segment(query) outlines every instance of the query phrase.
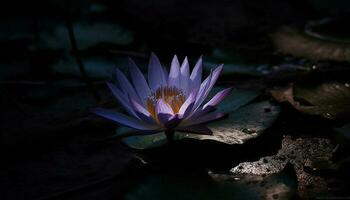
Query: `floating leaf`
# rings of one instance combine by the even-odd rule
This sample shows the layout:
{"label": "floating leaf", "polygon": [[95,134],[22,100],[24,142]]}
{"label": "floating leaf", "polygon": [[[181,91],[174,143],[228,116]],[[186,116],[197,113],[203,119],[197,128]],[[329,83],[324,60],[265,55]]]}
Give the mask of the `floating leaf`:
{"label": "floating leaf", "polygon": [[217,121],[210,124],[207,126],[213,131],[213,135],[208,135],[186,134],[180,133],[175,135],[180,139],[185,138],[191,138],[201,140],[211,140],[221,142],[228,144],[242,144],[246,141],[250,139],[254,138],[260,135],[266,128],[270,127],[275,120],[278,115],[280,110],[278,106],[274,106],[267,101],[251,104],[229,114],[228,118]]}
{"label": "floating leaf", "polygon": [[341,115],[345,114],[346,115],[350,113],[350,88],[349,84],[345,83],[346,84],[338,83],[324,83],[311,88],[297,87],[294,88],[294,98],[302,99],[313,105],[312,107],[302,106],[301,108],[305,113],[321,115],[327,118],[334,118]]}
{"label": "floating leaf", "polygon": [[349,43],[339,42],[335,42],[331,40],[323,40],[315,37],[311,37],[300,30],[298,30],[293,27],[286,26],[279,29],[270,36],[274,44],[278,51],[284,54],[291,55],[298,57],[306,58],[312,60],[326,60],[341,61],[341,62],[350,60],[350,55],[349,50],[350,46]]}
{"label": "floating leaf", "polygon": [[[175,140],[189,139],[202,140],[209,140],[229,144],[242,144],[246,141],[260,135],[266,128],[270,127],[278,115],[280,110],[278,106],[275,106],[266,101],[247,105],[233,112],[231,112],[227,118],[208,124],[208,127],[213,131],[213,135],[200,135],[175,132]],[[143,149],[152,148],[164,145],[167,141],[164,133],[161,132],[156,134],[143,136],[134,136],[128,137],[123,140],[130,147],[138,149]]]}
{"label": "floating leaf", "polygon": [[281,102],[286,101],[290,103],[297,109],[302,112],[313,115],[318,115],[329,119],[340,118],[347,119],[350,113],[350,87],[349,83],[328,82],[312,86],[313,87],[293,86],[291,85],[287,87],[283,88],[274,89],[270,91],[272,95],[277,100]]}
{"label": "floating leaf", "polygon": [[[123,142],[129,146],[129,147],[137,149],[147,149],[159,147],[165,145],[167,142],[166,136],[163,132],[155,134],[145,135],[136,135],[139,133],[137,132],[136,132],[132,129],[124,127],[123,127],[116,129],[117,134],[116,135],[117,138],[119,136],[124,137]],[[135,134],[136,136],[132,136]]]}

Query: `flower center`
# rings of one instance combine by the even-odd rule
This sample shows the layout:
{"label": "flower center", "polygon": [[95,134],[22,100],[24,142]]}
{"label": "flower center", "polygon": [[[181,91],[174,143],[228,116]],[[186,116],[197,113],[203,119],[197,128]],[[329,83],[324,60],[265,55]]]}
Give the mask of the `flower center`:
{"label": "flower center", "polygon": [[182,105],[185,101],[185,96],[183,92],[179,89],[175,87],[160,87],[148,97],[147,102],[147,108],[152,117],[157,120],[156,107],[157,101],[161,99],[169,105],[172,109],[174,113],[178,113]]}

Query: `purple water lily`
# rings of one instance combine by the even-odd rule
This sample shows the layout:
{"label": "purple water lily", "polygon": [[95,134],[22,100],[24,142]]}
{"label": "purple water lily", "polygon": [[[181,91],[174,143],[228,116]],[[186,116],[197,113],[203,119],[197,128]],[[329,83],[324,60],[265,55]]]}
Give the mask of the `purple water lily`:
{"label": "purple water lily", "polygon": [[112,92],[129,115],[126,115],[101,108],[92,109],[92,112],[103,117],[129,127],[151,133],[162,131],[173,134],[175,130],[184,132],[188,132],[202,134],[212,134],[211,130],[203,124],[223,117],[225,113],[219,113],[211,112],[224,98],[230,92],[230,88],[220,91],[206,103],[202,105],[218,78],[223,68],[223,64],[216,67],[205,80],[201,83],[202,71],[202,58],[199,58],[191,74],[187,58],[180,64],[176,55],[172,60],[169,74],[161,64],[156,55],[152,53],[150,59],[148,67],[148,82],[139,69],[133,61],[129,59],[129,68],[131,79],[131,83],[126,77],[118,68],[116,74],[117,84],[107,83]]}

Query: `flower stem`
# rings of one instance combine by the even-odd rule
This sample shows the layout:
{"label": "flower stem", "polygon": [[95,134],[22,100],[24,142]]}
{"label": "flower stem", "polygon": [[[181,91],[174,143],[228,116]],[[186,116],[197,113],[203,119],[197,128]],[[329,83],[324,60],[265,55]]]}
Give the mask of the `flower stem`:
{"label": "flower stem", "polygon": [[166,130],[165,133],[167,140],[169,144],[173,143],[174,139],[174,132],[176,131],[172,130]]}

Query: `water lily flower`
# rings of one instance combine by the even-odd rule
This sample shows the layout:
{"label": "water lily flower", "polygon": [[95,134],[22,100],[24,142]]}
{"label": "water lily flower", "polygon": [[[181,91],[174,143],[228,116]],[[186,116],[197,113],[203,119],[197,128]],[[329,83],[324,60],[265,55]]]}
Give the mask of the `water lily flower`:
{"label": "water lily flower", "polygon": [[217,80],[224,66],[220,65],[211,71],[210,75],[202,82],[202,57],[199,58],[191,73],[187,57],[183,60],[181,66],[176,55],[172,60],[169,73],[161,64],[156,55],[152,53],[150,59],[148,67],[148,75],[147,80],[133,61],[129,58],[129,69],[131,81],[118,69],[116,71],[116,83],[106,83],[116,98],[125,109],[128,115],[101,108],[96,108],[91,110],[93,113],[131,128],[140,130],[146,133],[154,133],[163,131],[167,134],[168,138],[172,136],[175,130],[182,132],[202,134],[212,134],[211,130],[205,126],[205,123],[224,117],[225,113],[220,113],[212,112],[215,108],[229,93],[231,89],[230,87],[219,92],[203,105],[203,103]]}

